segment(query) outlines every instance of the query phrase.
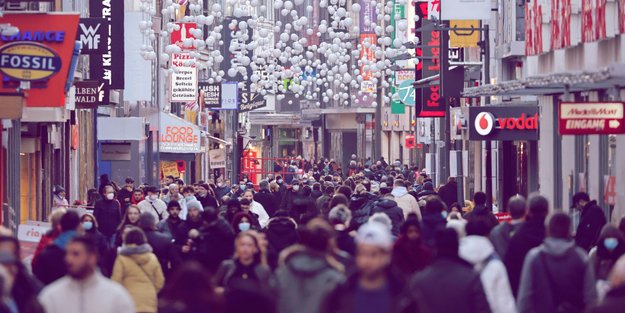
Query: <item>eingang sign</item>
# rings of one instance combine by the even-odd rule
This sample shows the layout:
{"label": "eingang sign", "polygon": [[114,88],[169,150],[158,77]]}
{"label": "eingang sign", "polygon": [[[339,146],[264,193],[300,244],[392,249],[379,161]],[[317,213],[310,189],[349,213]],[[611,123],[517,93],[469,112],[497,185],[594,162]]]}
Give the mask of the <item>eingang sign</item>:
{"label": "eingang sign", "polygon": [[559,108],[559,134],[564,135],[617,134],[625,134],[625,103],[621,102],[595,102],[585,103],[561,102]]}

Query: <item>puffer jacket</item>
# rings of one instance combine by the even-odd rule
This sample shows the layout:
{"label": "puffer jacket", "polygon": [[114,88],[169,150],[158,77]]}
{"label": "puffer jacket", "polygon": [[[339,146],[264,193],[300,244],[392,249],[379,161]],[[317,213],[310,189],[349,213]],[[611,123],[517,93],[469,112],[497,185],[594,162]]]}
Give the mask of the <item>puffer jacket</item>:
{"label": "puffer jacket", "polygon": [[134,302],[136,312],[152,312],[156,313],[158,308],[157,303],[157,295],[164,285],[164,278],[159,261],[148,244],[123,246],[118,250],[119,254],[116,259],[111,279],[119,283],[126,288]]}
{"label": "puffer jacket", "polygon": [[395,201],[399,207],[403,210],[405,219],[411,213],[415,213],[418,217],[420,221],[422,218],[421,212],[417,200],[413,196],[409,194],[407,189],[404,187],[395,187],[391,193],[395,197]]}
{"label": "puffer jacket", "polygon": [[404,222],[404,215],[402,210],[397,204],[394,200],[383,198],[376,202],[372,213],[385,213],[390,219],[392,223],[392,233],[395,237],[399,236],[401,226]]}
{"label": "puffer jacket", "polygon": [[276,270],[275,277],[276,291],[278,292],[277,313],[316,313],[327,312],[328,308],[329,297],[336,287],[344,281],[344,277],[341,271],[341,265],[334,260],[329,258],[324,254],[310,250],[302,246],[297,245],[283,251],[282,256],[282,261],[280,267]]}
{"label": "puffer jacket", "polygon": [[492,244],[487,237],[470,235],[462,239],[460,243],[459,254],[462,259],[472,264],[475,270],[480,274],[480,278],[488,301],[492,312],[503,313],[516,313],[517,311],[504,264],[496,253]]}
{"label": "puffer jacket", "polygon": [[373,213],[373,205],[369,202],[371,201],[367,195],[355,195],[350,198],[350,203],[349,208],[351,212],[352,216],[351,220],[349,225],[351,230],[356,230],[363,224],[367,222],[369,218]]}

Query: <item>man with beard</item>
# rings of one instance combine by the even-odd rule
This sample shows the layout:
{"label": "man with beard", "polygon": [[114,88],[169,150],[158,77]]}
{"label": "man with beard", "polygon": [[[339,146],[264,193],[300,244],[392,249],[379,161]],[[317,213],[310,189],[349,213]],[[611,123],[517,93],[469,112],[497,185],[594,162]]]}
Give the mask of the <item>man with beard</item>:
{"label": "man with beard", "polygon": [[193,258],[196,248],[195,242],[199,235],[199,229],[204,225],[201,214],[204,210],[200,202],[196,201],[190,201],[187,205],[187,219],[179,225],[176,237],[174,237],[176,245],[180,246],[180,250],[184,259]]}
{"label": "man with beard", "polygon": [[67,245],[65,259],[68,275],[58,280],[42,290],[39,300],[47,313],[81,313],[85,312],[96,313],[134,313],[134,305],[126,290],[118,284],[113,282],[101,275],[97,269],[98,251],[97,246],[91,238],[79,236],[72,239]]}
{"label": "man with beard", "polygon": [[169,237],[174,239],[178,237],[178,230],[183,221],[180,217],[180,214],[182,210],[181,205],[177,202],[170,202],[167,206],[167,211],[169,215],[165,220],[160,221],[157,225],[157,229],[159,232],[169,236]]}
{"label": "man with beard", "polygon": [[129,205],[132,204],[132,199],[134,188],[134,179],[128,176],[125,180],[125,184],[123,188],[119,191],[118,196],[118,200],[120,201],[121,205],[122,213],[122,217]]}

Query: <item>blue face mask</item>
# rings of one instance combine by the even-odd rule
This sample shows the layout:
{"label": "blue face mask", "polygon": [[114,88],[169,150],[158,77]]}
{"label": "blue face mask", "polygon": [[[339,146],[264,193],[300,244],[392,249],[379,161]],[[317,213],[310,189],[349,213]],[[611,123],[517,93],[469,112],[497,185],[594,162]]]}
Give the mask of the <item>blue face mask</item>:
{"label": "blue face mask", "polygon": [[85,222],[83,222],[82,225],[83,229],[89,231],[87,230],[91,230],[93,227],[93,222],[87,221]]}
{"label": "blue face mask", "polygon": [[242,222],[244,223],[239,223],[238,226],[239,230],[242,232],[249,230],[251,226],[251,224],[246,222]]}
{"label": "blue face mask", "polygon": [[442,211],[441,214],[443,218],[447,218],[448,214],[448,212],[446,211]]}
{"label": "blue face mask", "polygon": [[606,249],[610,251],[614,250],[617,247],[619,243],[617,239],[615,238],[606,238],[605,240],[604,238],[603,244]]}
{"label": "blue face mask", "polygon": [[239,188],[240,186],[240,190],[244,191],[246,189],[246,185],[240,185]]}

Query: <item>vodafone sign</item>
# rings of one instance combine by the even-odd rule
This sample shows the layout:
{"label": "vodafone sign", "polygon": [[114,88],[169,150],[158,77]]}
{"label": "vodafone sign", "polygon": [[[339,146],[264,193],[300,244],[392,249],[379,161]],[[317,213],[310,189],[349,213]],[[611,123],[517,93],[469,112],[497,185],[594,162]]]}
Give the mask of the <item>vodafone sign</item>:
{"label": "vodafone sign", "polygon": [[490,107],[473,107],[469,108],[469,140],[500,140],[504,141],[525,140],[538,140],[539,118],[538,107],[534,106],[494,106]]}
{"label": "vodafone sign", "polygon": [[559,133],[562,135],[578,135],[601,134],[625,134],[625,104],[622,102],[601,102],[583,103],[561,102],[559,109]]}

